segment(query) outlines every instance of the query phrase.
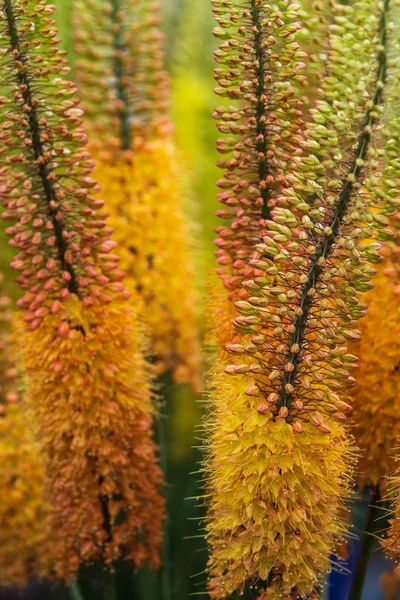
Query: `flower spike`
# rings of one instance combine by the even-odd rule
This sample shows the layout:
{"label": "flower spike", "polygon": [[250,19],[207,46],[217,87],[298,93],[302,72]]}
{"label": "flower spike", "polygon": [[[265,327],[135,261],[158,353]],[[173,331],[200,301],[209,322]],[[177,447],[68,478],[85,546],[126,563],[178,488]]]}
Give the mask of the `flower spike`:
{"label": "flower spike", "polygon": [[[117,266],[117,258],[110,253],[115,244],[109,240],[110,229],[104,221],[103,202],[90,196],[97,190],[97,183],[89,177],[93,164],[87,151],[83,149],[86,139],[80,120],[81,111],[73,95],[75,86],[59,77],[69,71],[63,52],[55,48],[58,43],[50,16],[55,8],[42,2],[32,3],[23,1],[16,3],[7,0],[2,3],[2,95],[0,102],[2,147],[0,153],[2,163],[0,197],[5,210],[2,215],[5,220],[18,221],[7,229],[11,244],[19,250],[11,266],[21,273],[16,280],[27,293],[19,302],[32,329],[36,329],[46,314],[57,311],[60,303],[72,294],[77,295],[86,306],[108,303],[108,296],[104,289],[104,284],[115,280],[114,288],[118,289],[122,275]],[[52,88],[52,95],[43,91],[49,84]]]}
{"label": "flower spike", "polygon": [[[349,349],[359,357],[359,364],[357,372],[357,383],[352,393],[356,423],[354,430],[357,446],[361,449],[357,480],[360,487],[367,485],[380,486],[384,495],[390,476],[396,469],[396,450],[400,429],[398,421],[392,416],[396,414],[400,388],[400,380],[398,375],[400,346],[398,333],[400,329],[399,297],[400,291],[400,226],[400,212],[390,217],[389,223],[393,233],[393,240],[386,241],[380,252],[383,260],[373,281],[374,288],[366,294],[365,299],[368,309],[367,316],[360,321],[361,340]],[[398,96],[400,89],[398,78],[393,76],[400,65],[398,50],[400,43],[400,37],[394,24],[398,21],[400,14],[398,3],[393,3],[389,23],[393,42],[388,49],[388,63],[391,67],[388,74],[388,84],[390,93],[386,93],[386,109],[383,118],[382,145],[378,148],[380,165],[383,172],[381,180],[373,179],[373,192],[381,198],[381,203],[398,201],[398,181],[400,177],[400,120],[398,116]],[[380,218],[379,212],[374,211],[372,215],[376,220]]]}
{"label": "flower spike", "polygon": [[97,165],[95,173],[110,212],[110,223],[114,228],[122,267],[127,273],[126,285],[146,308],[143,313],[151,338],[151,352],[158,374],[171,369],[177,382],[189,383],[197,390],[201,383],[201,361],[197,327],[196,296],[194,288],[195,270],[191,262],[192,240],[182,205],[185,192],[177,153],[173,142],[172,127],[167,112],[169,105],[169,90],[162,49],[162,36],[159,30],[159,5],[145,0],[114,0],[109,4],[90,1],[74,0],[76,78],[85,113],[84,119],[89,135],[89,146]]}
{"label": "flower spike", "polygon": [[169,104],[169,87],[168,78],[164,68],[163,37],[160,30],[160,5],[150,0],[113,0],[107,4],[93,1],[74,0],[73,19],[76,61],[74,77],[82,98],[86,127],[91,143],[95,144],[97,137],[101,148],[107,148],[110,142],[123,150],[131,150],[136,136],[149,136],[155,125],[167,119]]}
{"label": "flower spike", "polygon": [[218,86],[215,91],[217,95],[229,99],[233,104],[216,107],[214,114],[220,132],[226,135],[216,141],[220,154],[229,156],[220,160],[218,165],[226,171],[217,184],[221,191],[217,198],[225,206],[216,213],[228,222],[227,226],[218,227],[217,252],[218,272],[225,286],[236,298],[241,285],[253,272],[249,263],[257,243],[261,241],[265,219],[270,218],[270,212],[283,188],[289,185],[295,156],[300,152],[300,131],[302,124],[302,103],[295,91],[303,80],[302,72],[304,55],[296,41],[296,34],[300,26],[296,20],[298,6],[289,4],[283,11],[280,3],[275,7],[260,0],[241,2],[227,2],[223,0],[212,0],[213,12],[220,27],[214,28],[214,35],[223,41],[214,56],[219,68],[214,70]]}
{"label": "flower spike", "polygon": [[[358,294],[369,290],[374,269],[369,264],[380,260],[376,240],[389,240],[388,217],[397,211],[398,184],[381,176],[380,161],[393,144],[382,118],[385,99],[388,109],[398,92],[398,68],[387,56],[398,47],[397,28],[391,24],[391,3],[360,0],[349,6],[332,3],[332,19],[326,41],[327,69],[301,141],[302,152],[295,159],[290,182],[278,192],[262,237],[247,264],[261,273],[243,282],[234,323],[237,339],[227,346],[228,356],[222,356],[213,379],[212,412],[205,430],[209,433],[207,471],[209,506],[206,536],[211,547],[209,591],[214,599],[228,598],[233,592],[253,588],[260,598],[282,599],[293,593],[304,599],[317,591],[330,564],[329,558],[347,531],[343,507],[350,494],[353,465],[353,441],[345,424],[352,409],[347,389],[355,383],[351,373],[357,359],[347,349],[348,342],[358,339],[355,322],[366,313]],[[220,2],[219,14],[232,9],[234,2]],[[279,6],[283,23],[290,22],[283,1]],[[253,6],[251,1],[238,3],[241,9]],[[267,5],[273,15],[277,8]],[[242,28],[249,31],[248,21]]]}
{"label": "flower spike", "polygon": [[92,196],[98,184],[88,176],[94,165],[85,147],[87,139],[81,126],[79,101],[73,97],[75,87],[61,78],[68,68],[63,52],[57,49],[58,39],[51,16],[54,9],[43,0],[1,0],[0,5],[0,85],[3,95],[0,100],[0,198],[5,208],[3,217],[14,222],[7,230],[13,246],[20,250],[11,266],[20,272],[17,281],[26,294],[17,302],[24,312],[18,328],[21,358],[27,380],[34,427],[43,452],[49,500],[52,508],[49,518],[53,537],[54,574],[67,579],[78,569],[81,561],[103,559],[109,564],[120,557],[132,559],[137,568],[147,559],[156,567],[159,563],[164,502],[160,494],[161,475],[151,432],[154,410],[152,406],[148,367],[143,357],[146,345],[142,328],[126,301],[129,296],[121,282],[124,276],[118,265],[119,257],[112,252],[116,245],[110,238],[111,228],[106,224],[102,201]]}

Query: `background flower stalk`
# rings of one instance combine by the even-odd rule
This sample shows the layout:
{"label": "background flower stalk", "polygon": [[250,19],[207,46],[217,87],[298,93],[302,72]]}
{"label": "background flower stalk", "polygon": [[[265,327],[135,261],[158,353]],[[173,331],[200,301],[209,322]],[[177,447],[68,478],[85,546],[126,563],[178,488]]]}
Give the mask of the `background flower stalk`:
{"label": "background flower stalk", "polygon": [[95,174],[110,212],[110,223],[114,228],[122,266],[127,273],[126,285],[143,305],[142,313],[150,332],[152,357],[159,375],[171,369],[177,382],[191,384],[197,391],[201,384],[201,361],[197,328],[198,317],[195,292],[196,270],[192,257],[193,245],[184,207],[185,187],[180,173],[181,167],[174,143],[172,125],[168,116],[169,102],[169,84],[165,70],[158,4],[141,0],[114,0],[109,5],[77,0],[74,4],[76,75],[79,92],[82,99],[89,136],[89,145],[97,165]]}
{"label": "background flower stalk", "polygon": [[49,508],[45,494],[45,484],[38,446],[30,430],[28,416],[24,409],[17,379],[17,369],[13,350],[11,322],[12,318],[12,307],[10,298],[3,292],[3,276],[0,280],[0,470],[0,487],[3,491],[3,498],[0,509],[0,536],[1,540],[0,557],[1,584],[23,588],[33,576],[47,577],[51,572],[50,532],[48,528],[48,516]]}

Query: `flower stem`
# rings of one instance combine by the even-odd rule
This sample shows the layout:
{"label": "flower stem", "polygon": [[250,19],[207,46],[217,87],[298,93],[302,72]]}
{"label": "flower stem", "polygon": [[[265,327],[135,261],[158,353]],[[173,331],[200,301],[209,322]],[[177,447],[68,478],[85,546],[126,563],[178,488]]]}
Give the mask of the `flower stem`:
{"label": "flower stem", "polygon": [[[161,578],[161,593],[162,600],[172,600],[171,589],[171,579],[170,548],[169,523],[167,518],[164,522],[162,550],[162,563],[160,576]],[[160,457],[161,467],[168,486],[167,471],[168,471],[167,442],[165,428],[165,415],[161,414],[160,413],[157,424],[157,432],[158,442],[160,449]],[[166,501],[168,506],[168,489],[166,488],[165,493]],[[163,382],[165,387],[166,376]]]}
{"label": "flower stem", "polygon": [[103,600],[116,600],[117,596],[116,591],[116,578],[114,572],[106,569],[104,573],[104,581],[103,596]]}
{"label": "flower stem", "polygon": [[84,597],[80,589],[78,582],[76,578],[72,578],[69,587],[69,593],[71,600],[84,600]]}
{"label": "flower stem", "polygon": [[363,592],[366,577],[370,560],[370,556],[374,546],[375,539],[373,535],[376,529],[376,522],[379,517],[379,509],[378,505],[380,498],[379,486],[376,486],[372,491],[369,508],[368,509],[368,518],[366,527],[363,538],[359,556],[355,572],[349,597],[349,600],[361,600]]}

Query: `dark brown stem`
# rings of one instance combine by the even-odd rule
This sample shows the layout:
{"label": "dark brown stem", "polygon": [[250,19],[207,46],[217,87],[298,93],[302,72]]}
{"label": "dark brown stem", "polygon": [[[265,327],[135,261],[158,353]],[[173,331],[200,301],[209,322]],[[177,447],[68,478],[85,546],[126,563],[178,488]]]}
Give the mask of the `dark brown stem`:
{"label": "dark brown stem", "polygon": [[[70,278],[68,285],[69,291],[79,296],[79,292],[77,280],[74,270],[65,260],[65,254],[69,248],[63,236],[63,227],[57,217],[57,211],[51,205],[52,201],[58,204],[57,194],[53,184],[49,177],[51,170],[47,162],[44,157],[45,153],[41,139],[41,131],[39,123],[39,116],[37,110],[37,104],[33,96],[30,80],[25,72],[18,71],[17,77],[24,104],[29,108],[28,120],[34,158],[45,197],[55,236],[61,264],[63,271],[69,272]],[[4,0],[5,11],[7,22],[8,32],[10,37],[11,49],[23,65],[27,65],[27,60],[25,55],[21,49],[16,18],[14,14],[12,0]]]}
{"label": "dark brown stem", "polygon": [[353,579],[349,600],[361,600],[363,593],[366,577],[370,560],[371,553],[373,549],[375,540],[374,534],[376,530],[376,522],[379,518],[379,509],[378,505],[380,498],[379,486],[375,486],[373,490],[368,509],[368,518],[366,527],[363,538],[359,556]]}
{"label": "dark brown stem", "polygon": [[[256,111],[256,136],[262,136],[262,141],[257,141],[256,149],[258,154],[262,154],[265,160],[259,161],[259,178],[261,182],[267,178],[269,170],[268,162],[266,157],[267,149],[267,133],[266,126],[261,119],[265,114],[266,93],[265,78],[265,59],[262,44],[262,29],[260,17],[260,9],[255,0],[251,0],[251,13],[254,36],[255,53],[257,65],[256,73],[257,85],[256,96],[257,100]],[[261,188],[260,194],[263,200],[262,217],[267,220],[270,216],[270,209],[268,205],[271,195],[269,185]]]}
{"label": "dark brown stem", "polygon": [[119,0],[111,0],[111,9],[112,7],[111,17],[113,25],[113,46],[114,50],[113,67],[114,74],[116,81],[116,92],[117,98],[121,104],[121,108],[118,110],[118,114],[120,125],[120,132],[121,146],[122,150],[129,150],[132,146],[132,130],[130,122],[129,108],[127,88],[123,81],[124,75],[124,71],[123,53],[127,50],[123,41],[121,19],[119,18],[120,4]]}

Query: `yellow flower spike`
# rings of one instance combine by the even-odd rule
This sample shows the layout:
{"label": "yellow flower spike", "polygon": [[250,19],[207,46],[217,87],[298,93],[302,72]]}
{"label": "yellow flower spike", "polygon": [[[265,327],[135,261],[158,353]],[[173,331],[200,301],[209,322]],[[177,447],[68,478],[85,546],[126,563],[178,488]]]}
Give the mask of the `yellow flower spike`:
{"label": "yellow flower spike", "polygon": [[344,506],[349,496],[352,467],[344,457],[352,451],[352,441],[341,424],[327,419],[326,423],[331,429],[330,435],[322,435],[312,424],[304,423],[302,435],[296,433],[295,426],[282,419],[274,419],[270,409],[267,413],[262,407],[262,397],[248,395],[249,377],[240,374],[233,378],[225,374],[215,375],[213,383],[213,412],[207,425],[209,456],[206,467],[211,498],[207,523],[207,538],[213,550],[209,563],[211,578],[209,589],[212,598],[228,598],[236,589],[243,590],[246,584],[274,579],[279,583],[276,594],[269,590],[265,598],[283,598],[295,585],[300,597],[310,593],[310,584],[320,584],[320,573],[329,571],[329,555],[332,548],[332,536],[338,539],[345,535],[347,524],[343,518]]}
{"label": "yellow flower spike", "polygon": [[37,445],[32,436],[17,387],[17,372],[11,356],[11,303],[9,298],[0,291],[0,488],[2,492],[2,501],[0,505],[0,585],[24,587],[33,576],[49,576],[51,567],[51,555],[49,551],[48,506],[45,496],[44,475]]}
{"label": "yellow flower spike", "polygon": [[[358,0],[351,6],[332,2],[332,19],[325,42],[327,75],[323,80],[303,138],[295,137],[303,151],[296,157],[291,178],[270,196],[267,182],[276,183],[266,159],[281,149],[279,137],[286,133],[285,124],[276,122],[274,95],[276,91],[269,62],[273,56],[277,79],[289,76],[284,67],[299,47],[293,43],[294,32],[302,27],[291,4],[249,0],[239,3],[211,0],[219,26],[214,33],[222,40],[216,73],[220,86],[216,92],[234,99],[248,93],[248,136],[243,140],[236,113],[218,110],[222,132],[232,134],[219,145],[222,152],[235,151],[222,184],[229,209],[220,215],[224,218],[238,217],[217,241],[220,275],[236,269],[234,280],[225,279],[228,288],[240,292],[233,297],[238,315],[234,320],[235,340],[228,345],[214,377],[210,419],[207,424],[206,496],[209,510],[205,527],[211,555],[208,587],[212,597],[220,600],[253,587],[267,598],[285,599],[294,591],[303,599],[317,593],[347,528],[343,503],[349,498],[354,452],[346,421],[351,408],[348,389],[354,385],[352,373],[358,359],[347,351],[347,343],[359,339],[356,322],[366,314],[358,293],[369,291],[374,270],[369,263],[380,261],[376,240],[385,241],[392,237],[387,218],[397,211],[399,176],[387,177],[390,170],[396,174],[398,124],[381,119],[385,109],[390,113],[398,94],[398,65],[390,56],[398,51],[398,34],[390,0],[377,5],[374,0]],[[252,141],[272,144],[270,129],[254,138],[258,126],[273,119],[277,143],[260,155],[263,171],[268,212],[261,223],[253,220],[255,205],[243,201],[241,190],[250,188],[255,180]],[[263,238],[247,247],[249,226]],[[376,159],[376,145],[382,148],[384,170]],[[295,64],[289,71],[296,77],[302,67]],[[297,86],[289,87],[291,96],[296,101]],[[290,125],[300,125],[297,111]],[[276,38],[291,41],[279,47]]]}
{"label": "yellow flower spike", "polygon": [[[156,568],[159,564],[159,553],[161,542],[160,515],[163,509],[163,500],[157,492],[161,482],[161,472],[155,460],[156,449],[151,437],[151,426],[154,412],[149,399],[147,374],[142,351],[137,341],[143,335],[140,326],[132,314],[123,306],[95,307],[82,311],[79,302],[72,300],[63,307],[62,314],[47,316],[37,331],[26,333],[20,324],[18,332],[22,358],[29,385],[29,400],[35,411],[35,427],[46,457],[45,464],[53,508],[51,513],[52,551],[57,576],[66,578],[78,568],[80,560],[104,559],[109,564],[121,556],[122,548],[128,549],[123,555],[139,568],[147,559]],[[61,324],[65,326],[65,335],[61,339],[58,331]]]}
{"label": "yellow flower spike", "polygon": [[196,277],[194,266],[188,259],[191,243],[190,236],[185,225],[179,196],[180,178],[176,153],[171,140],[163,139],[152,139],[136,146],[134,152],[121,155],[115,160],[95,156],[97,167],[94,175],[102,188],[102,195],[106,200],[110,216],[109,223],[114,228],[114,238],[117,242],[121,266],[127,274],[125,283],[142,304],[144,319],[151,335],[151,351],[158,374],[171,369],[177,382],[190,383],[195,391],[201,387],[201,358],[198,339],[197,322],[198,318],[197,303],[192,284]]}
{"label": "yellow flower spike", "polygon": [[159,375],[172,369],[176,382],[188,383],[197,391],[201,386],[201,359],[197,325],[199,316],[195,289],[196,271],[191,255],[193,248],[189,228],[184,211],[185,194],[180,162],[174,145],[172,127],[168,114],[169,102],[169,85],[164,63],[158,3],[139,0],[115,0],[109,5],[90,0],[74,0],[76,79],[85,112],[84,119],[89,136],[89,146],[96,163],[95,175],[102,188],[102,192],[119,245],[121,264],[127,273],[127,287],[136,291],[144,307],[144,315],[151,337],[151,350]]}

